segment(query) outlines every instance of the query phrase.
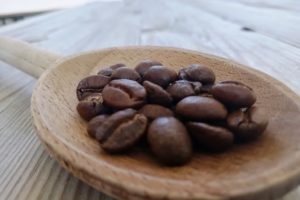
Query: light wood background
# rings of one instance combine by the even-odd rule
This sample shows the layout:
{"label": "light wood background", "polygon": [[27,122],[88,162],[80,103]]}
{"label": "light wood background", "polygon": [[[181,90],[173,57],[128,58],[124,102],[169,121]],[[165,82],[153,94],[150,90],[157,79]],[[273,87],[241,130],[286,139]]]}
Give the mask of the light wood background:
{"label": "light wood background", "polygon": [[114,0],[41,0],[25,0],[27,1],[19,0],[1,0],[0,15],[0,17],[5,16],[23,15],[27,14],[43,12],[51,10],[67,8],[85,4],[85,3],[89,2],[100,1],[116,1]]}
{"label": "light wood background", "polygon": [[[125,0],[110,2],[99,2],[68,10],[59,11],[39,16],[0,28],[0,34],[25,40],[37,46],[43,47],[63,55],[68,55],[79,52],[113,46],[136,45],[157,45],[181,47],[205,52],[229,58],[265,72],[283,82],[300,96],[300,0],[229,0],[183,0],[161,1],[143,0]],[[36,80],[6,64],[0,62],[0,199],[20,199],[24,200],[47,199],[66,199],[111,199],[78,180],[61,168],[45,151],[35,134],[30,113],[30,98]],[[300,200],[300,187],[285,196],[281,200]],[[245,27],[254,31],[244,31]]]}

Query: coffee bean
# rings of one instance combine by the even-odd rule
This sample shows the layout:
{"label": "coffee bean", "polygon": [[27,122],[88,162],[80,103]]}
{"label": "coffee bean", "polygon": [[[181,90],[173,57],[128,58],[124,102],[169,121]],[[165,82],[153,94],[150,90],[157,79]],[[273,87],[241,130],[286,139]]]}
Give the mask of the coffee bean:
{"label": "coffee bean", "polygon": [[[186,68],[180,70],[178,74],[172,69],[166,67],[157,61],[143,60],[133,70],[120,63],[100,70],[97,75],[87,77],[78,84],[77,91],[77,96],[80,101],[77,106],[78,112],[82,118],[89,121],[87,131],[90,136],[98,141],[103,150],[109,153],[122,153],[130,149],[136,144],[148,143],[153,154],[165,165],[181,165],[188,162],[192,156],[192,139],[198,148],[213,152],[222,152],[229,148],[234,142],[245,142],[254,140],[260,136],[267,127],[268,121],[264,112],[252,106],[256,100],[256,96],[251,88],[239,82],[233,81],[224,81],[214,85],[215,75],[211,69],[203,65],[193,64]],[[152,122],[148,128],[148,121]],[[233,112],[228,115],[228,110]],[[143,86],[139,83],[143,81]]]}
{"label": "coffee bean", "polygon": [[186,163],[191,159],[192,153],[192,147],[191,140],[185,127],[180,121],[173,117],[161,117],[156,119],[151,123],[149,127],[147,136],[150,147],[155,156],[163,163],[167,165],[180,165]]}
{"label": "coffee bean", "polygon": [[208,93],[202,93],[198,96],[205,97],[213,98],[212,94]]}
{"label": "coffee bean", "polygon": [[98,127],[100,127],[103,122],[107,119],[108,115],[104,114],[100,115],[99,115],[91,119],[88,124],[87,129],[88,134],[93,138],[95,138],[96,132]]}
{"label": "coffee bean", "polygon": [[110,111],[111,110],[107,107],[103,105],[103,99],[101,94],[97,93],[93,94],[90,94],[92,95],[86,97],[86,98],[79,102],[77,106],[77,110],[80,116],[84,119],[88,121],[94,117],[101,114],[109,113]]}
{"label": "coffee bean", "polygon": [[110,68],[114,70],[115,70],[122,67],[126,67],[126,65],[122,63],[120,63],[112,65],[108,68]]}
{"label": "coffee bean", "polygon": [[176,71],[167,67],[163,66],[151,66],[146,72],[143,77],[144,79],[156,84],[164,88],[168,86],[171,82],[175,81],[177,77],[177,75]]}
{"label": "coffee bean", "polygon": [[169,93],[164,90],[163,88],[158,85],[148,81],[144,81],[143,84],[147,92],[148,100],[150,103],[163,105],[166,106],[171,106],[172,102],[172,98]]}
{"label": "coffee bean", "polygon": [[143,114],[151,121],[159,117],[168,116],[174,116],[173,111],[165,107],[159,105],[151,104],[146,104],[148,105],[144,105],[139,111],[139,113]]}
{"label": "coffee bean", "polygon": [[215,80],[215,75],[213,71],[209,68],[203,65],[197,64],[193,64],[185,68],[183,68],[179,70],[178,78],[180,79],[192,81],[201,82],[203,85],[208,84],[213,84]]}
{"label": "coffee bean", "polygon": [[139,73],[141,77],[143,77],[147,70],[151,67],[157,65],[163,65],[160,62],[152,60],[143,60],[145,61],[141,61],[135,68],[135,70]]}
{"label": "coffee bean", "polygon": [[198,146],[199,147],[210,151],[217,152],[223,151],[229,148],[233,143],[234,138],[232,133],[228,130],[222,127],[209,125],[209,124],[197,122],[190,122],[186,124],[189,131],[189,132],[195,140]]}
{"label": "coffee bean", "polygon": [[263,133],[267,126],[268,122],[266,114],[263,110],[259,109],[256,107],[252,107],[244,111],[240,110],[230,113],[227,118],[227,122],[228,126],[233,132],[236,140],[240,142],[245,142],[254,140],[258,138]]}
{"label": "coffee bean", "polygon": [[109,77],[111,76],[114,70],[110,68],[105,68],[100,70],[99,70],[97,74],[100,75],[101,75]]}
{"label": "coffee bean", "polygon": [[112,65],[112,66],[101,69],[97,74],[99,75],[108,76],[106,77],[111,77],[112,74],[114,70],[115,70],[122,67],[126,67],[124,64],[120,63],[118,64]]}
{"label": "coffee bean", "polygon": [[115,124],[119,124],[123,122],[123,121],[127,121],[133,117],[137,112],[136,110],[129,108],[119,111],[118,111],[109,116],[109,120],[105,120],[105,124],[104,122],[98,127],[99,131],[96,132],[95,137],[100,143],[104,142],[110,135],[113,131],[115,127]]}
{"label": "coffee bean", "polygon": [[78,100],[82,100],[86,97],[94,93],[101,93],[104,87],[109,83],[110,79],[111,78],[101,75],[93,75],[85,78],[80,81],[77,87],[77,96]]}
{"label": "coffee bean", "polygon": [[202,85],[201,90],[200,92],[203,93],[210,93],[211,87],[212,89],[213,84],[204,84],[206,85]]}
{"label": "coffee bean", "polygon": [[180,80],[173,83],[168,86],[167,91],[172,97],[175,101],[178,101],[188,96],[196,95],[196,94],[200,93],[201,88],[202,84],[199,82],[191,82],[183,80]]}
{"label": "coffee bean", "polygon": [[176,105],[176,113],[188,119],[194,120],[197,121],[216,120],[221,119],[225,119],[227,115],[227,111],[225,107],[218,101],[212,98],[207,97],[195,96],[191,96],[183,99]]}
{"label": "coffee bean", "polygon": [[109,106],[116,109],[132,108],[136,108],[140,107],[145,103],[146,97],[146,91],[143,86],[138,83],[135,81],[130,80],[126,79],[117,79],[119,80],[114,80],[109,83],[103,90],[102,94],[103,94],[104,103]]}
{"label": "coffee bean", "polygon": [[106,119],[96,130],[96,139],[100,142],[100,146],[106,151],[110,153],[120,153],[129,149],[135,145],[144,134],[147,126],[147,119],[143,114],[138,114],[135,110],[131,109],[124,109],[126,110],[119,111],[113,114]]}
{"label": "coffee bean", "polygon": [[254,104],[256,100],[256,96],[251,88],[247,86],[246,85],[236,81],[224,81],[214,85],[211,90],[211,94],[217,99],[229,107],[238,108],[250,107]]}
{"label": "coffee bean", "polygon": [[135,70],[128,67],[120,67],[113,71],[112,76],[111,74],[111,79],[128,79],[133,80],[139,82],[141,81],[141,77]]}

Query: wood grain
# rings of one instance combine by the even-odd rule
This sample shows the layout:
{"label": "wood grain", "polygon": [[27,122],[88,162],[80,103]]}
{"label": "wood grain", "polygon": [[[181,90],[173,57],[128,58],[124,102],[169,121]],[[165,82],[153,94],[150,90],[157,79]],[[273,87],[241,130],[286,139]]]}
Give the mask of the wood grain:
{"label": "wood grain", "polygon": [[16,0],[12,0],[10,1],[4,0],[0,9],[0,16],[22,16],[28,14],[44,12],[54,10],[60,9],[77,6],[89,2],[94,1],[92,0],[70,0],[58,1],[60,0],[44,1],[43,2],[36,0],[31,0],[24,2],[25,1]]}
{"label": "wood grain", "polygon": [[[286,193],[300,182],[300,171],[298,167],[300,163],[299,135],[300,107],[300,98],[289,90],[286,86],[268,76],[230,61],[201,53],[172,48],[150,47],[134,47],[130,48],[114,48],[82,54],[64,59],[41,76],[32,98],[32,113],[38,135],[46,147],[59,162],[76,176],[103,192],[121,199],[205,199],[209,200],[218,199],[258,200],[269,199],[274,199]],[[122,60],[128,66],[134,66],[144,58],[154,59],[177,70],[192,63],[201,63],[212,68],[216,74],[217,81],[232,79],[233,80],[242,81],[253,88],[257,95],[258,100],[256,104],[265,109],[269,116],[269,124],[264,137],[254,143],[242,146],[236,146],[226,153],[213,155],[196,154],[191,162],[182,167],[173,168],[163,167],[147,154],[137,151],[128,155],[114,156],[108,155],[101,149],[96,141],[90,138],[86,132],[86,124],[74,110],[78,102],[75,93],[77,82],[85,76],[99,70],[99,66],[109,66]]]}
{"label": "wood grain", "polygon": [[292,11],[300,11],[300,3],[299,1],[289,0],[285,0],[283,4],[283,1],[281,0],[266,0],[262,1],[258,0],[229,0],[235,2],[244,4],[248,6],[257,7],[265,7],[273,9],[285,10]]}
{"label": "wood grain", "polygon": [[[112,46],[139,44],[146,44],[182,47],[202,51],[229,58],[265,72],[286,84],[300,95],[300,68],[300,52],[296,45],[283,39],[279,39],[272,34],[266,34],[259,31],[255,32],[246,32],[241,30],[242,27],[250,24],[236,23],[240,17],[236,12],[232,12],[230,21],[216,13],[208,12],[196,3],[183,1],[160,1],[154,2],[146,0],[142,1],[130,1],[106,3],[97,3],[69,10],[55,12],[39,16],[1,28],[0,34],[26,40],[37,46],[44,47],[60,54],[67,55],[78,52]],[[36,81],[27,75],[1,62],[0,67],[0,167],[0,199],[110,199],[110,198],[92,189],[63,170],[44,151],[35,135],[30,114],[29,104],[32,90]],[[285,1],[281,0],[271,1],[262,1],[275,5],[277,9],[292,12],[289,19],[283,18],[280,23],[281,29],[274,32],[288,38],[295,38],[300,34],[287,27],[296,26],[295,22],[298,0]],[[263,22],[266,29],[271,30],[279,24],[271,19],[260,17],[257,21],[253,21],[250,28],[254,26],[260,27]],[[298,188],[283,198],[285,200],[299,200],[300,194]],[[259,14],[266,6],[257,4],[256,6],[246,5]],[[223,7],[223,4],[219,4],[215,7]]]}
{"label": "wood grain", "polygon": [[[242,26],[246,26],[250,27],[256,31],[266,35],[270,35],[283,42],[288,43],[291,45],[300,47],[299,36],[300,27],[295,25],[300,23],[300,17],[299,12],[291,12],[284,10],[275,9],[271,9],[267,7],[257,7],[245,6],[245,4],[241,4],[234,2],[227,2],[220,0],[213,0],[208,2],[203,0],[199,0],[201,1],[197,1],[199,7],[203,8],[205,10],[223,18],[239,24]],[[288,37],[292,35],[295,37]],[[284,26],[281,25],[284,24]]]}
{"label": "wood grain", "polygon": [[18,66],[18,70],[19,69],[32,76],[38,78],[48,67],[61,58],[61,56],[59,55],[41,48],[34,48],[26,42],[16,40],[6,37],[0,37],[0,54],[1,60],[6,62],[14,66]]}

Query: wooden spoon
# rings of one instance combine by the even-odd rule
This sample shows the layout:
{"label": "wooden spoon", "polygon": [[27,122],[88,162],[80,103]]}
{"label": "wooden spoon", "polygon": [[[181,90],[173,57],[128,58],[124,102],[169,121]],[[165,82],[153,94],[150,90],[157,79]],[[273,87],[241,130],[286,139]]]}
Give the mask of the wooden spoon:
{"label": "wooden spoon", "polygon": [[[100,191],[121,199],[205,199],[209,200],[222,199],[273,199],[281,196],[296,186],[300,181],[300,98],[283,84],[263,73],[229,60],[198,52],[175,48],[157,47],[132,47],[112,48],[64,57],[39,49],[32,47],[26,43],[7,38],[0,38],[0,58],[5,61],[36,77],[40,77],[32,96],[32,114],[37,133],[46,148],[59,162],[66,169],[79,178]],[[219,81],[228,79],[241,81],[251,86],[256,92],[258,98],[257,105],[266,109],[270,118],[269,125],[264,135],[257,141],[250,144],[236,145],[226,153],[218,154],[211,154],[197,153],[189,164],[181,167],[163,167],[153,159],[150,154],[136,150],[126,155],[109,155],[102,151],[97,142],[89,137],[86,132],[86,122],[79,117],[75,109],[77,102],[75,91],[78,82],[87,75],[96,73],[100,68],[121,62],[129,66],[134,66],[142,59],[154,59],[177,70],[181,67],[193,63],[202,63],[213,68]]]}

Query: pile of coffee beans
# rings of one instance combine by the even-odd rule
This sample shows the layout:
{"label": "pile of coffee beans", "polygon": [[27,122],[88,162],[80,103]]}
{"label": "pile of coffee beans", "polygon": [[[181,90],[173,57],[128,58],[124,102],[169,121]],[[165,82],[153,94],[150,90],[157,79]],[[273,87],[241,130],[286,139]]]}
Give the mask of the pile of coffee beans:
{"label": "pile of coffee beans", "polygon": [[154,156],[162,163],[166,165],[181,165],[188,162],[192,157],[193,149],[210,152],[223,152],[236,143],[242,143],[252,141],[258,138],[265,131],[268,121],[264,112],[254,105],[256,98],[254,91],[248,86],[240,82],[234,81],[223,81],[215,84],[215,74],[210,68],[199,64],[194,64],[181,69],[177,72],[171,68],[165,67],[159,62],[151,60],[143,60],[134,69],[121,64],[117,64],[100,70],[97,75],[88,76],[79,82],[77,89],[77,95],[79,102],[77,106],[77,110],[81,117],[88,122],[87,133],[98,141],[103,150],[113,154],[126,152],[142,141],[146,141]]}

